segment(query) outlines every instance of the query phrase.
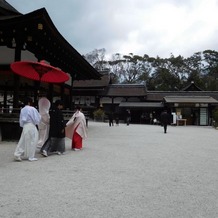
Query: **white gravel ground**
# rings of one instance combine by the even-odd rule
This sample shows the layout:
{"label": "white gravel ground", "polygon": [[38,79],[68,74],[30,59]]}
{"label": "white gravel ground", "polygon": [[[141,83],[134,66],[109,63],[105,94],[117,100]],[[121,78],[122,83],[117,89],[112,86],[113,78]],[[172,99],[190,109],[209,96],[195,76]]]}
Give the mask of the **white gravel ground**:
{"label": "white gravel ground", "polygon": [[130,125],[120,124],[120,126],[109,127],[108,123],[89,122],[88,137],[84,142],[84,147],[82,151],[71,151],[70,146],[71,140],[66,139],[66,155],[53,155],[46,158],[37,153],[38,161],[34,162],[24,161],[16,163],[13,159],[13,153],[17,142],[0,142],[0,218],[133,218],[218,218],[218,210],[218,131],[210,127],[182,126],[175,127],[169,126],[168,133],[164,135],[162,127],[153,125]]}

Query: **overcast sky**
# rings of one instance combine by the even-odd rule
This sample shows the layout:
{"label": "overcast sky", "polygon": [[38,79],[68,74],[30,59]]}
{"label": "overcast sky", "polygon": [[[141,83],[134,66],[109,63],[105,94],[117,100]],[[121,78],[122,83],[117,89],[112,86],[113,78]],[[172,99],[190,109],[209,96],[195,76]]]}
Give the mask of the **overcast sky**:
{"label": "overcast sky", "polygon": [[159,56],[163,58],[168,58],[172,54],[176,56],[180,55],[188,57],[199,51],[203,51],[209,49],[218,51],[218,0],[60,0],[5,0],[20,12],[25,14],[41,8],[45,7],[54,24],[58,30],[63,36],[80,54],[84,55],[96,49],[106,48],[106,54],[110,56],[116,53],[127,54],[131,53],[142,56],[146,54],[154,57]]}

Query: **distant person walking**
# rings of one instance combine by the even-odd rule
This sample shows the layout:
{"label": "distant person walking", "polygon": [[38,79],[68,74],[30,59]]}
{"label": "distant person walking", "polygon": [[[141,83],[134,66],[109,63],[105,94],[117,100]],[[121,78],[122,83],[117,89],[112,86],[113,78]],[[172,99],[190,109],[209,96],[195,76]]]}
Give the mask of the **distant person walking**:
{"label": "distant person walking", "polygon": [[114,121],[113,112],[110,112],[108,116],[109,120],[109,124],[110,128],[112,126],[114,126],[113,119]]}
{"label": "distant person walking", "polygon": [[48,138],[49,136],[50,118],[49,111],[51,104],[49,100],[45,97],[41,97],[38,102],[39,112],[41,116],[41,120],[38,127],[39,131],[39,139],[37,147],[38,148],[42,149],[41,148]]}
{"label": "distant person walking", "polygon": [[164,133],[167,133],[167,126],[170,122],[170,116],[167,112],[167,110],[164,110],[161,114],[161,124],[163,125],[164,129]]}
{"label": "distant person walking", "polygon": [[33,102],[31,98],[27,97],[25,100],[25,107],[21,109],[19,121],[21,127],[23,128],[22,133],[14,153],[15,160],[18,161],[22,161],[21,157],[29,160],[30,161],[36,161],[35,154],[36,148],[38,141],[38,131],[35,125],[39,125],[41,118],[41,116],[37,110],[37,109],[32,106]]}
{"label": "distant person walking", "polygon": [[119,115],[117,113],[115,117],[116,126],[119,126]]}
{"label": "distant person walking", "polygon": [[81,110],[82,110],[81,107],[78,106],[76,111],[66,125],[66,137],[72,139],[72,149],[76,151],[79,150],[81,150],[83,146],[83,138],[84,140],[87,136],[86,120],[84,115]]}
{"label": "distant person walking", "polygon": [[131,113],[129,109],[127,109],[126,112],[126,121],[127,125],[129,125],[131,120]]}

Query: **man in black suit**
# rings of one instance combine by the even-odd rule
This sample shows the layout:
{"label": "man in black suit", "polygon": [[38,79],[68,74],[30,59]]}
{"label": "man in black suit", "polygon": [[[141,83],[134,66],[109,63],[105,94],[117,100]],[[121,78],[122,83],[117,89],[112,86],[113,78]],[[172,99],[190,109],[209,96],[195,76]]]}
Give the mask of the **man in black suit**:
{"label": "man in black suit", "polygon": [[167,133],[167,126],[170,122],[170,116],[167,112],[167,110],[164,110],[161,114],[161,124],[163,125],[164,129],[164,133]]}

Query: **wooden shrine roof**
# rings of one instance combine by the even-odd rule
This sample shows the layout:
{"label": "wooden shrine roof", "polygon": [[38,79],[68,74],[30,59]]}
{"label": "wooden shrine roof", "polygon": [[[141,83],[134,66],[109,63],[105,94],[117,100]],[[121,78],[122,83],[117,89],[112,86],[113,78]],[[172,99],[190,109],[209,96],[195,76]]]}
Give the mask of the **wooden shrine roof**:
{"label": "wooden shrine roof", "polygon": [[100,73],[90,65],[65,39],[59,32],[56,28],[48,14],[45,8],[41,8],[30,13],[24,15],[20,14],[8,15],[4,15],[0,14],[0,46],[6,46],[10,48],[14,48],[12,45],[12,40],[15,40],[16,44],[16,48],[23,50],[27,50],[31,52],[35,55],[38,60],[46,60],[52,65],[61,69],[72,76],[73,79],[82,80],[96,79],[100,79]]}

